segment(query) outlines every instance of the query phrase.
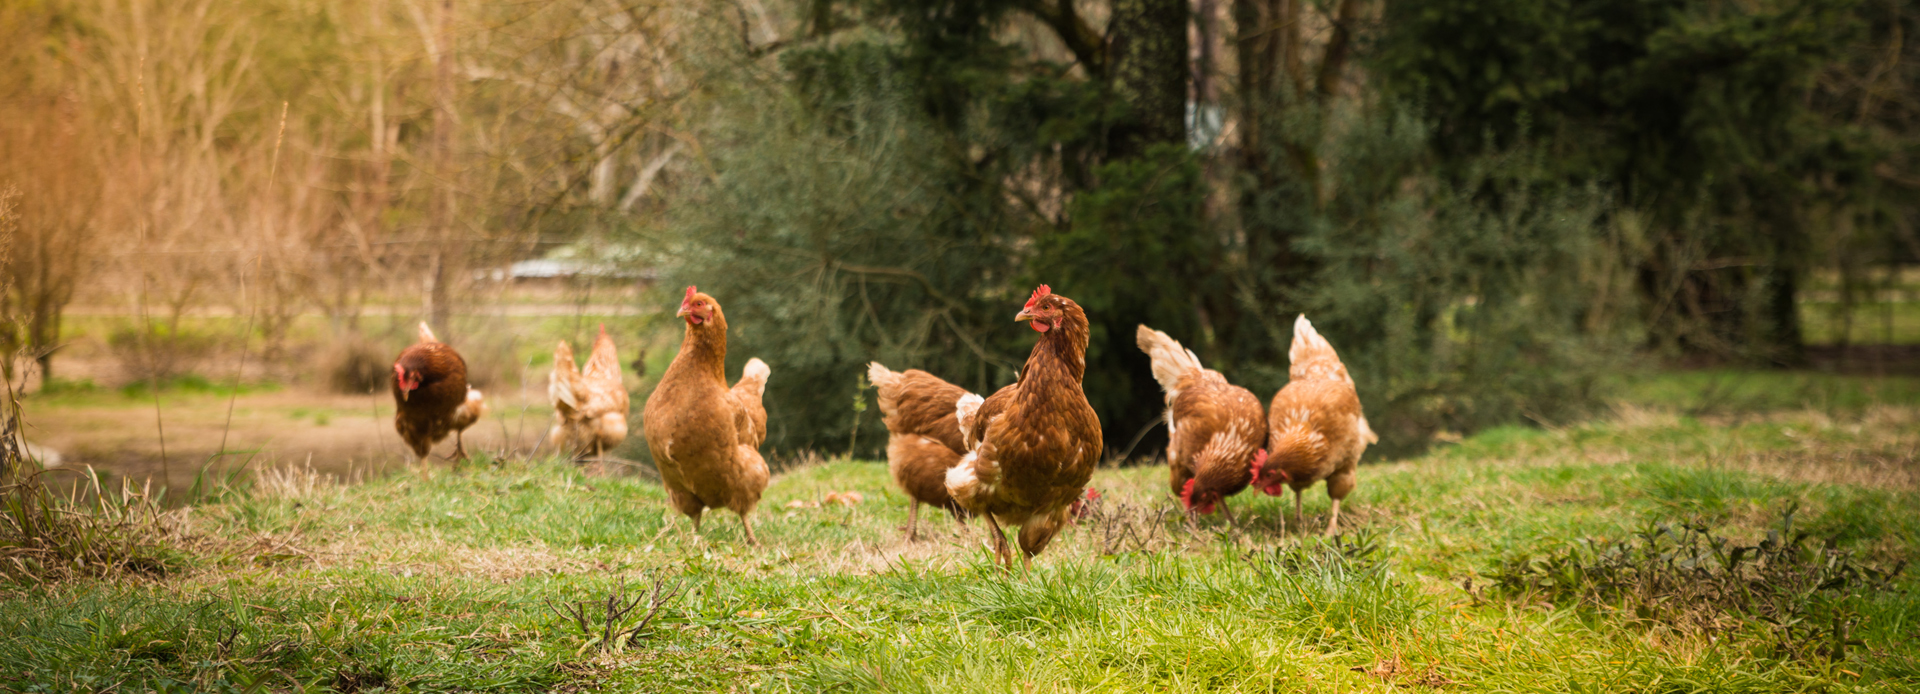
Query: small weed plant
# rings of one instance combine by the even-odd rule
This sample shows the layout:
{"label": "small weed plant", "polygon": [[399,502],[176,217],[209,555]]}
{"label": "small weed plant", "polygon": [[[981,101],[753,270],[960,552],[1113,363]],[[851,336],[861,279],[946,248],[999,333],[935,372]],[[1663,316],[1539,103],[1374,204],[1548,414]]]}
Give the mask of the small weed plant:
{"label": "small weed plant", "polygon": [[1559,606],[1575,606],[1626,617],[1629,622],[1661,626],[1688,633],[1725,632],[1753,625],[1772,632],[1780,656],[1840,660],[1849,646],[1861,645],[1849,635],[1859,621],[1849,602],[1868,593],[1889,590],[1906,566],[1904,559],[1889,569],[1869,564],[1831,541],[1821,542],[1794,528],[1797,506],[1784,511],[1780,526],[1755,545],[1738,544],[1699,521],[1652,525],[1623,540],[1582,540],[1541,556],[1526,555],[1504,559],[1492,573],[1495,590],[1524,601],[1544,600]]}
{"label": "small weed plant", "polygon": [[177,518],[162,509],[149,489],[136,489],[124,480],[117,490],[108,488],[90,468],[69,494],[62,496],[48,486],[45,472],[15,476],[0,487],[0,576],[19,583],[42,583],[83,576],[165,575],[182,567],[184,556],[175,549]]}

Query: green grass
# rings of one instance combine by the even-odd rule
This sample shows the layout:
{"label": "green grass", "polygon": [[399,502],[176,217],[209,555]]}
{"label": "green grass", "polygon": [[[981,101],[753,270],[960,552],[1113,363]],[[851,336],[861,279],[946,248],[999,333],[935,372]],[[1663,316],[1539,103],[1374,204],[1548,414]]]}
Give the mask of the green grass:
{"label": "green grass", "polygon": [[1877,405],[1920,406],[1920,378],[1905,376],[1866,376],[1797,371],[1720,368],[1664,372],[1656,374],[1636,373],[1619,378],[1620,401],[1641,406],[1673,409],[1693,415],[1738,414],[1793,409],[1809,409],[1835,415],[1852,414]]}
{"label": "green grass", "polygon": [[[1896,344],[1905,345],[1920,344],[1920,304],[1912,301],[1856,305],[1851,316],[1843,315],[1836,304],[1810,301],[1802,301],[1801,314],[1806,338],[1809,344],[1835,344],[1844,340],[1856,344]],[[1912,296],[1913,288],[1909,287],[1904,290]]]}
{"label": "green grass", "polygon": [[[710,514],[701,535],[667,512],[661,488],[644,477],[596,477],[554,461],[489,461],[405,472],[350,486],[274,475],[185,511],[189,567],[162,578],[80,579],[0,588],[0,689],[31,691],[241,690],[950,691],[1392,691],[1433,686],[1494,691],[1909,691],[1920,684],[1920,582],[1905,576],[1896,591],[1858,597],[1860,646],[1840,661],[1782,659],[1756,627],[1710,636],[1650,628],[1600,614],[1487,593],[1485,575],[1504,558],[1548,552],[1581,538],[1623,537],[1650,523],[1700,518],[1747,542],[1762,536],[1788,505],[1798,505],[1803,526],[1883,566],[1913,556],[1920,538],[1912,452],[1920,440],[1920,408],[1879,406],[1687,416],[1684,411],[1630,409],[1614,420],[1556,430],[1496,428],[1416,459],[1365,467],[1342,521],[1376,550],[1360,558],[1280,529],[1292,500],[1244,495],[1232,499],[1245,531],[1229,533],[1217,516],[1189,531],[1177,517],[1155,528],[1136,513],[1127,522],[1157,538],[1144,549],[1104,555],[1099,520],[1068,530],[1025,576],[1003,576],[989,565],[977,526],[956,540],[951,520],[925,513],[922,543],[900,541],[906,507],[881,464],[839,460],[777,475],[754,517],[764,548],[747,547],[731,513]],[[603,652],[547,606],[640,586],[659,574],[689,590],[622,650]],[[1167,503],[1161,468],[1102,469],[1094,479],[1109,506]],[[838,491],[860,491],[861,505],[787,508]],[[1309,491],[1307,526],[1323,525],[1327,501]]]}

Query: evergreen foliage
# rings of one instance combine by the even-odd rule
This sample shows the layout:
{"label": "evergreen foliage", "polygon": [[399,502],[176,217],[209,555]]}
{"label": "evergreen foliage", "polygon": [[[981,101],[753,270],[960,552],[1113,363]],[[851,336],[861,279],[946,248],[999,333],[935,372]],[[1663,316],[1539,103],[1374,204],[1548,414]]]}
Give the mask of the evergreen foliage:
{"label": "evergreen foliage", "polygon": [[1485,136],[1507,145],[1529,130],[1540,133],[1556,164],[1542,181],[1578,186],[1598,182],[1617,189],[1622,204],[1641,213],[1649,234],[1635,254],[1646,322],[1655,341],[1693,351],[1795,364],[1802,358],[1796,299],[1810,267],[1810,242],[1839,196],[1816,182],[1825,177],[1863,178],[1862,143],[1846,125],[1823,122],[1809,96],[1818,72],[1861,35],[1858,0],[1780,0],[1739,5],[1683,0],[1617,0],[1597,3],[1446,0],[1434,3],[1389,5],[1376,65],[1386,92],[1424,103],[1436,122],[1434,150],[1448,165],[1470,160]]}
{"label": "evergreen foliage", "polygon": [[[1814,267],[1835,256],[1858,268],[1895,256],[1891,239],[1914,221],[1900,176],[1913,101],[1885,97],[1920,72],[1850,46],[1861,39],[1897,50],[1904,35],[1866,20],[1881,11],[1911,26],[1913,11],[1857,0],[1777,0],[1741,5],[1684,0],[1609,0],[1595,3],[1458,0],[1413,4],[1233,2],[1229,11],[1204,16],[1161,2],[1055,3],[1042,0],[842,3],[814,0],[801,7],[806,35],[731,81],[705,134],[713,176],[674,205],[675,277],[715,289],[737,320],[736,362],[758,353],[776,368],[769,398],[775,447],[839,449],[859,421],[866,452],[878,450],[881,428],[850,407],[865,360],[927,369],[983,393],[1011,381],[1032,339],[1005,320],[1032,285],[1045,282],[1086,306],[1094,322],[1086,391],[1107,426],[1109,453],[1155,451],[1161,397],[1129,335],[1138,322],[1167,331],[1264,399],[1284,384],[1292,316],[1306,312],[1345,355],[1386,451],[1413,450],[1441,435],[1515,421],[1560,421],[1599,402],[1598,376],[1621,363],[1632,345],[1792,364],[1799,356],[1798,298]],[[1201,90],[1185,60],[1168,65],[1174,29],[1229,17],[1236,23],[1227,88]],[[1167,132],[1165,98],[1174,83],[1192,86],[1189,118],[1225,106],[1231,135],[1215,143]],[[1325,21],[1330,31],[1315,38],[1302,23]]]}
{"label": "evergreen foliage", "polygon": [[[699,286],[719,299],[730,319],[729,374],[736,373],[748,358],[759,355],[774,368],[767,395],[773,449],[841,448],[853,439],[856,411],[844,405],[862,393],[864,365],[874,359],[898,368],[925,368],[971,389],[985,390],[1010,380],[1020,361],[988,346],[994,331],[1012,334],[1006,302],[1017,302],[1011,251],[996,230],[1006,223],[1007,211],[973,203],[965,189],[976,183],[946,150],[948,143],[916,109],[893,46],[858,41],[836,50],[797,54],[787,62],[801,88],[793,91],[745,89],[728,96],[731,112],[750,116],[716,122],[712,131],[714,178],[677,208],[674,280]],[[863,419],[868,442],[884,446],[884,430],[872,415]]]}

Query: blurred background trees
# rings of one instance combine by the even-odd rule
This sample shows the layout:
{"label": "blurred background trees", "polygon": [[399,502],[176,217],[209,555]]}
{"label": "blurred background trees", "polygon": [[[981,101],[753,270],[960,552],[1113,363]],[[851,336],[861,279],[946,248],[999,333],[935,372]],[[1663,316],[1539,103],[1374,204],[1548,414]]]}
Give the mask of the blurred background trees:
{"label": "blurred background trees", "polygon": [[694,283],[722,298],[735,328],[734,366],[757,354],[774,366],[768,399],[774,448],[878,451],[882,429],[860,406],[864,362],[926,368],[983,393],[1011,381],[1032,340],[1009,317],[1040,282],[1083,303],[1095,319],[1087,391],[1106,424],[1110,452],[1155,450],[1160,396],[1130,335],[1138,322],[1168,331],[1233,379],[1267,395],[1284,383],[1292,317],[1305,311],[1342,351],[1391,450],[1500,422],[1557,422],[1600,402],[1608,372],[1638,362],[1680,359],[1798,366],[1807,360],[1811,316],[1829,342],[1885,341],[1860,309],[1885,305],[1920,252],[1915,201],[1916,6],[1895,0],[1437,0],[567,0],[529,5],[438,0],[29,0],[0,7],[0,182],[19,191],[0,346],[55,375],[65,305],[117,305],[142,319],[123,339],[144,346],[183,340],[180,315],[214,307],[245,319],[254,354],[285,363],[298,316],[324,315],[328,342],[361,343],[370,307],[436,321],[450,339],[505,340],[475,315],[505,289],[493,277],[511,261],[557,257],[624,268],[672,287]]}

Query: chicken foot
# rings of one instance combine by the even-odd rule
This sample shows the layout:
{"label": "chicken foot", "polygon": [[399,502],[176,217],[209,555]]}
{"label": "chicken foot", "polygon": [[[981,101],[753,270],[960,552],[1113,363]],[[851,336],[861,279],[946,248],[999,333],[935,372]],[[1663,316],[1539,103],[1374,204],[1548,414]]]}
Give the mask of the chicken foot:
{"label": "chicken foot", "polygon": [[462,436],[462,432],[456,432],[456,448],[446,459],[450,461],[463,461],[470,460],[469,456],[464,450]]}

